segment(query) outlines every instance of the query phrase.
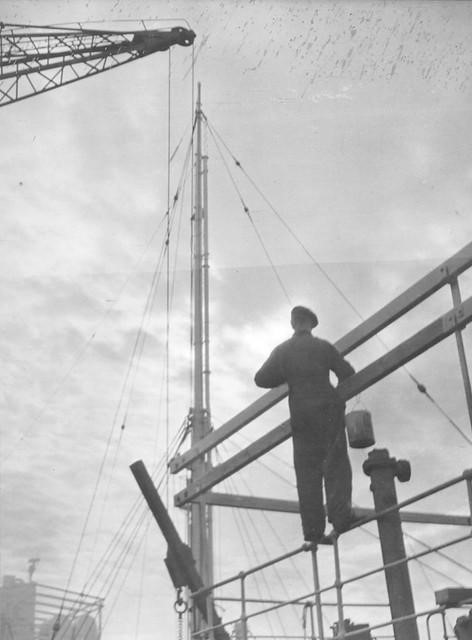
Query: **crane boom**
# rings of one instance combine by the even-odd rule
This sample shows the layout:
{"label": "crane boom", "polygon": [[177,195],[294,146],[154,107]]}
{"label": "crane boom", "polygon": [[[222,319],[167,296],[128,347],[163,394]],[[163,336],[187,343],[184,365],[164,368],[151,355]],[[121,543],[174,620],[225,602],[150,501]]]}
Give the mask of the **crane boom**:
{"label": "crane boom", "polygon": [[117,31],[43,26],[9,25],[0,22],[0,107],[71,83],[143,57],[158,51],[167,51],[172,45],[190,46],[195,38],[195,33],[191,30],[179,26],[168,29],[159,29],[135,31]]}

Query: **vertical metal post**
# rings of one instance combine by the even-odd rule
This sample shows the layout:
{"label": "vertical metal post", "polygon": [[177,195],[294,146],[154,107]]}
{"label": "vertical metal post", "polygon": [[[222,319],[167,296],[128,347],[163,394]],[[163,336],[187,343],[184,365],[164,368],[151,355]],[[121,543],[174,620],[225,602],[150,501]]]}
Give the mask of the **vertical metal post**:
{"label": "vertical metal post", "polygon": [[469,508],[469,512],[471,520],[472,522],[472,470],[467,470],[465,471],[464,471],[463,475],[466,481],[467,492],[468,496]]}
{"label": "vertical metal post", "polygon": [[313,605],[314,604],[310,603],[310,609],[309,607],[310,615],[311,635],[311,640],[316,640],[315,629],[314,617],[313,612]]}
{"label": "vertical metal post", "polygon": [[102,601],[99,605],[98,614],[98,634],[99,640],[100,640],[102,635],[103,621],[103,604]]}
{"label": "vertical metal post", "polygon": [[446,624],[445,610],[441,611],[441,616],[443,632],[443,640],[448,640],[448,632]]}
{"label": "vertical metal post", "polygon": [[247,619],[245,589],[245,575],[242,571],[240,574],[241,592],[241,621],[243,637],[243,640],[247,640]]}
{"label": "vertical metal post", "polygon": [[344,638],[345,636],[344,614],[343,610],[342,593],[342,585],[340,565],[338,542],[337,535],[333,539],[333,545],[335,565],[335,582],[337,601],[338,623],[338,631],[337,638]]}
{"label": "vertical metal post", "polygon": [[[412,591],[406,558],[400,514],[397,510],[377,518],[378,527],[384,565],[405,559],[405,562],[385,569],[385,573],[391,613],[393,620],[415,613]],[[371,477],[371,487],[376,512],[381,512],[398,504],[395,485],[395,475],[401,481],[407,481],[410,477],[410,467],[408,462],[390,458],[388,450],[384,449],[377,449],[370,452],[367,459],[363,465],[364,472]],[[407,620],[393,621],[393,627],[395,640],[419,640],[416,619],[412,618]]]}
{"label": "vertical metal post", "polygon": [[[457,329],[455,333],[458,352],[465,393],[470,423],[472,429],[472,390],[463,340],[461,329]],[[453,277],[450,282],[452,297],[454,306],[460,305],[462,301],[461,294],[457,277]]]}
{"label": "vertical metal post", "polygon": [[[192,447],[210,431],[209,406],[209,386],[205,371],[208,367],[208,330],[207,326],[208,314],[208,280],[204,273],[205,253],[208,253],[205,217],[206,183],[204,179],[202,147],[202,125],[201,86],[199,82],[196,109],[196,142],[194,208],[193,214],[194,232],[193,280],[194,298],[194,324],[193,328],[194,348],[194,380],[192,426]],[[213,581],[213,556],[211,507],[206,504],[204,497],[197,503],[193,503],[190,510],[190,544],[197,568],[205,584],[211,585]],[[211,457],[207,454],[196,459],[191,466],[191,482],[195,481],[211,468]],[[200,630],[202,621],[199,613],[195,611],[192,622],[192,631]],[[213,600],[209,597],[210,606]],[[214,634],[210,632],[212,639]]]}
{"label": "vertical metal post", "polygon": [[318,636],[319,640],[324,640],[324,635],[322,613],[322,604],[320,590],[320,585],[318,568],[317,555],[317,548],[314,544],[311,549],[312,562],[315,593],[315,603],[317,614]]}
{"label": "vertical metal post", "polygon": [[203,373],[204,387],[205,407],[207,419],[211,416],[210,395],[210,352],[209,348],[210,340],[209,313],[209,240],[208,195],[208,156],[202,156],[203,184],[203,201],[202,212],[203,234],[203,251],[202,262],[203,276],[204,310],[203,319],[204,329],[203,333],[204,351]]}

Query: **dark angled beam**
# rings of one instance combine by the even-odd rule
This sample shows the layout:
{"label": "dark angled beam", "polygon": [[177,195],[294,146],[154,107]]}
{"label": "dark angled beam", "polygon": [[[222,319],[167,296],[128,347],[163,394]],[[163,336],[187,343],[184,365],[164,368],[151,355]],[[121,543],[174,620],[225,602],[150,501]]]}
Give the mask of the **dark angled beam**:
{"label": "dark angled beam", "polygon": [[[472,320],[472,296],[467,300],[439,318],[381,357],[340,384],[338,388],[341,396],[346,401],[360,393],[367,388],[374,384],[464,326]],[[273,448],[288,439],[291,434],[290,422],[286,421],[201,477],[197,481],[189,484],[175,496],[175,505],[181,506],[203,493]]]}
{"label": "dark angled beam", "polygon": [[[352,351],[446,284],[472,266],[472,241],[456,254],[429,273],[346,335],[336,342],[337,349],[344,355]],[[226,439],[286,397],[288,393],[287,385],[282,386],[268,392],[263,395],[220,427],[198,442],[188,451],[172,459],[169,464],[171,472],[175,473],[188,466],[199,456],[208,451]]]}
{"label": "dark angled beam", "polygon": [[[205,495],[205,503],[213,505],[226,507],[250,509],[270,511],[282,513],[299,513],[299,505],[298,501],[230,494],[214,492],[207,492]],[[470,516],[439,514],[441,513],[431,513],[404,511],[400,511],[400,517],[403,522],[448,525],[471,526],[472,521]],[[353,507],[353,515],[356,520],[360,520],[366,518],[371,518],[375,513],[374,509]]]}
{"label": "dark angled beam", "polygon": [[[168,545],[168,550],[165,562],[172,580],[176,588],[186,586],[193,592],[201,590],[204,586],[202,579],[196,568],[191,549],[182,541],[175,527],[143,462],[139,460],[130,466],[133,475]],[[194,602],[206,622],[221,625],[221,619],[217,613],[212,600],[200,595],[195,598]],[[230,640],[230,636],[224,628],[218,628],[214,634],[215,640]]]}

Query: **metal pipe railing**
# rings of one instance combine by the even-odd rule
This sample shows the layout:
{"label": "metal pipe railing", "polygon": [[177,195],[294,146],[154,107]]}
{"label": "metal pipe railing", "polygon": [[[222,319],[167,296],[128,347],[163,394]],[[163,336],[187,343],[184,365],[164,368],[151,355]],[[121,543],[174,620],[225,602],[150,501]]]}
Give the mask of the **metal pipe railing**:
{"label": "metal pipe railing", "polygon": [[[216,589],[239,580],[241,595],[241,612],[239,617],[225,623],[208,627],[204,630],[195,633],[191,636],[196,638],[204,634],[241,621],[244,640],[247,640],[247,621],[254,617],[263,615],[294,604],[306,604],[307,599],[314,597],[317,614],[318,640],[324,640],[321,594],[334,590],[336,591],[336,602],[339,631],[337,638],[346,639],[358,635],[366,630],[354,631],[344,631],[344,607],[349,605],[343,604],[342,590],[345,585],[356,582],[394,567],[399,566],[472,538],[472,531],[467,534],[428,548],[419,552],[343,580],[341,576],[341,568],[337,538],[333,539],[335,569],[335,578],[334,583],[324,587],[320,586],[317,558],[317,546],[307,542],[293,550],[212,585],[189,594],[194,598],[212,592]],[[286,601],[272,601],[271,606],[252,613],[247,612],[247,603],[255,600],[246,598],[246,589],[245,580],[249,576],[310,549],[312,556],[314,592]],[[351,529],[357,528],[367,523],[453,486],[463,481],[466,483],[472,518],[472,470],[466,470],[463,474],[404,501],[357,522]],[[370,630],[379,629],[393,624],[427,615],[429,625],[429,617],[444,610],[443,605],[420,613],[415,613],[369,627]]]}
{"label": "metal pipe railing", "polygon": [[[472,390],[466,355],[462,334],[462,329],[458,328],[455,332],[456,342],[458,352],[460,368],[462,377],[465,395],[469,418],[470,425],[472,429]],[[450,284],[452,299],[455,306],[459,306],[462,302],[461,293],[457,276],[451,278]]]}
{"label": "metal pipe railing", "polygon": [[412,560],[414,560],[434,552],[472,538],[472,531],[471,533],[452,540],[427,549],[417,553],[381,566],[381,567],[371,570],[348,579],[344,580],[343,585],[354,582],[356,581],[384,571],[384,570],[404,564]]}
{"label": "metal pipe railing", "polygon": [[445,622],[445,607],[442,607],[441,611],[431,612],[426,618],[426,625],[428,640],[431,640],[430,621],[433,616],[439,614],[441,615],[443,631],[443,640],[448,640],[448,636],[446,627]]}
{"label": "metal pipe railing", "polygon": [[[466,535],[409,556],[407,557],[352,577],[340,582],[340,589],[345,585],[382,572],[386,569],[403,564],[447,547],[472,538],[472,532]],[[246,612],[244,617],[246,628],[248,619],[266,614],[284,607],[299,603],[303,600],[315,596],[315,604],[317,597],[320,598],[321,594],[336,589],[336,581],[335,583],[322,588],[315,586],[315,591],[297,598],[282,602],[250,614]],[[193,634],[192,637],[198,637],[204,633],[222,628],[240,621],[242,617],[238,617],[223,624],[208,627],[204,630]],[[379,627],[387,626],[392,623],[412,619],[416,616],[426,615],[429,611],[422,614],[413,614],[395,619],[381,625]],[[318,618],[318,632],[320,640],[324,640],[322,619]],[[344,632],[344,636],[337,636],[344,638],[353,637],[361,631],[354,632]],[[239,576],[241,580],[241,575],[246,577],[247,572],[241,572]],[[433,613],[440,610],[436,608],[431,610]],[[370,626],[369,629],[374,629],[378,626]],[[229,581],[222,581],[226,584]],[[192,597],[199,592],[196,592]]]}
{"label": "metal pipe railing", "polygon": [[305,543],[292,551],[286,553],[266,562],[265,562],[245,571],[242,571],[226,579],[222,580],[207,587],[204,587],[190,594],[192,598],[194,598],[203,595],[237,580],[240,579],[242,573],[246,577],[252,574],[279,563],[296,555],[303,551],[307,551],[311,549],[311,543]]}
{"label": "metal pipe railing", "polygon": [[[381,608],[388,607],[390,603],[371,603],[349,602],[344,602],[344,607],[374,607]],[[258,598],[246,598],[246,603],[269,604],[285,604],[287,600],[281,600]],[[240,598],[225,596],[220,596],[213,599],[214,602],[240,602]],[[311,600],[305,600],[307,601],[294,602],[290,603],[293,605],[306,606],[313,606],[314,602]],[[323,607],[338,607],[338,602],[323,602]]]}
{"label": "metal pipe railing", "polygon": [[247,640],[246,604],[245,589],[245,575],[241,574],[240,580],[241,598],[241,619],[243,636],[243,640]]}
{"label": "metal pipe railing", "polygon": [[317,626],[319,640],[324,640],[324,634],[322,612],[322,608],[321,593],[318,567],[317,556],[317,549],[314,545],[311,550],[312,560],[313,574],[314,584],[315,590],[314,590]]}
{"label": "metal pipe railing", "polygon": [[335,585],[337,600],[338,624],[338,635],[341,639],[345,637],[344,620],[344,613],[342,595],[342,589],[344,584],[341,578],[341,573],[339,551],[337,537],[335,537],[333,541],[334,549],[335,573]]}
{"label": "metal pipe railing", "polygon": [[[468,469],[463,472],[463,474],[423,492],[385,509],[370,516],[368,516],[357,521],[349,530],[360,527],[381,517],[392,513],[421,500],[453,486],[465,480],[465,481],[472,480],[472,469]],[[471,515],[472,513],[472,502],[471,504]]]}

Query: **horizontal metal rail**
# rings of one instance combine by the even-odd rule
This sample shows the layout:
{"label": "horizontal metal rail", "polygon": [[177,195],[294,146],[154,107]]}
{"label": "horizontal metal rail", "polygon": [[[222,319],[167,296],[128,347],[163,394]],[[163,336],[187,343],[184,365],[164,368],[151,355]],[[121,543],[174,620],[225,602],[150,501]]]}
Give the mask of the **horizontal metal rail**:
{"label": "horizontal metal rail", "polygon": [[[219,493],[220,492],[207,492],[203,499],[207,505],[211,505],[243,509],[271,511],[281,513],[299,513],[299,502],[296,500],[289,500],[270,498],[257,497],[248,495]],[[425,523],[432,524],[468,526],[472,526],[472,518],[466,515],[448,514],[429,512],[424,512],[409,511],[400,513],[400,517],[403,522]],[[371,508],[367,508],[352,506],[353,519],[360,520],[375,515],[375,510]]]}
{"label": "horizontal metal rail", "polygon": [[[446,607],[439,606],[416,613],[394,619],[357,630],[353,631],[344,632],[343,638],[354,638],[368,631],[385,628],[391,626],[395,623],[402,622],[407,620],[416,619],[430,615],[443,612]],[[214,626],[192,633],[191,638],[197,638],[211,631],[215,631],[231,624],[234,624],[241,619],[237,618],[222,625]],[[259,614],[248,614],[245,619],[252,618]]]}
{"label": "horizontal metal rail", "polygon": [[470,533],[440,544],[439,544],[434,547],[428,548],[415,554],[410,555],[398,560],[386,564],[379,567],[357,575],[342,581],[341,584],[343,585],[355,582],[359,580],[376,574],[382,572],[386,569],[394,568],[413,560],[417,560],[420,558],[435,552],[460,543],[472,538],[472,533]]}
{"label": "horizontal metal rail", "polygon": [[[472,530],[468,533],[405,557],[342,580],[337,580],[333,583],[304,595],[285,601],[269,601],[270,606],[251,613],[244,612],[244,620],[264,615],[287,606],[305,604],[310,598],[319,596],[353,583],[421,558],[441,550],[472,539]],[[395,505],[378,512],[373,516],[365,518],[355,523],[351,529],[360,527],[367,523],[385,516],[395,511],[399,511],[406,506],[424,499],[458,484],[464,482],[469,485],[472,478],[472,470],[466,470],[461,475],[414,496]],[[190,594],[194,598],[211,593],[221,587],[237,581],[243,582],[249,576],[303,552],[311,551],[314,546],[310,543],[306,543],[291,551],[220,581],[208,587],[203,588]],[[417,618],[443,611],[446,605],[442,605],[420,613],[415,613],[370,626],[369,630],[384,628],[395,623]],[[241,620],[241,616],[232,620],[206,629],[193,634],[192,637],[199,637],[203,633],[222,628]],[[347,638],[356,636],[366,631],[366,627],[361,631],[345,632],[343,637]],[[231,598],[221,598],[215,597],[215,600],[231,600]],[[344,606],[358,606],[345,603]],[[234,602],[242,599],[233,598]],[[250,602],[250,599],[245,599],[245,603]],[[262,601],[254,599],[254,603]],[[371,606],[367,604],[363,606]]]}
{"label": "horizontal metal rail", "polygon": [[[447,547],[472,538],[472,533],[415,554],[387,564],[361,574],[355,576],[346,580],[342,581],[342,585],[354,582],[376,574],[416,559]],[[299,597],[282,602],[250,614],[246,614],[246,619],[266,614],[284,607],[300,603],[302,601],[317,595],[330,592],[336,588],[336,584],[334,583]],[[208,627],[206,631],[214,630],[221,628],[239,621],[240,617],[234,619],[213,627]],[[387,626],[396,622],[422,615],[423,614],[412,614],[412,615],[392,620],[379,626]],[[235,581],[244,577],[250,572],[242,572],[229,580],[223,581],[223,585]],[[216,584],[212,587],[190,594],[192,598],[200,595],[203,591],[208,592],[219,586]],[[201,631],[193,635],[197,637]],[[299,548],[296,552],[300,552]],[[372,629],[377,627],[369,627]]]}
{"label": "horizontal metal rail", "polygon": [[[351,526],[350,530],[356,529],[368,523],[400,510],[404,507],[436,494],[460,483],[472,479],[472,469],[464,471],[461,475],[453,478],[392,506],[356,522]],[[233,575],[210,586],[206,586],[191,593],[192,597],[197,597],[210,592],[225,585],[258,572],[272,565],[277,564],[298,554],[303,551],[309,551],[312,547],[312,543],[305,543],[293,550],[278,556],[273,559]],[[467,535],[459,540],[465,539],[471,536]],[[397,566],[397,562],[387,566]],[[429,553],[429,549],[424,553]]]}
{"label": "horizontal metal rail", "polygon": [[[356,576],[347,580],[342,581],[342,585],[344,585],[384,571],[385,570],[403,564],[447,547],[472,538],[472,533],[467,535],[418,553],[380,567]],[[246,620],[269,613],[287,606],[298,604],[302,601],[314,596],[329,592],[337,588],[335,583],[310,593],[272,606],[253,613],[246,614],[245,618]],[[397,618],[375,625],[369,626],[368,630],[373,630],[379,628],[383,628],[405,620],[414,619],[433,613],[443,611],[446,607],[443,605],[425,611],[404,616]],[[240,616],[224,623],[206,628],[205,630],[194,633],[191,637],[198,637],[205,632],[217,630],[240,621]],[[367,627],[361,630],[350,632],[345,632],[344,637],[354,637],[367,630]],[[231,581],[242,577],[246,572],[242,572]],[[190,595],[192,597],[197,596],[198,592]],[[206,590],[210,592],[211,588]]]}
{"label": "horizontal metal rail", "polygon": [[[90,594],[86,594],[68,589],[65,589],[58,587],[51,586],[40,583],[33,583],[38,590],[43,589],[50,591],[54,591],[59,592],[62,594],[77,596],[84,600],[88,600],[99,601],[104,602],[104,598],[96,596]],[[44,594],[43,590],[40,592]]]}
{"label": "horizontal metal rail", "polygon": [[237,580],[258,572],[273,565],[297,555],[301,552],[308,552],[312,547],[311,543],[304,543],[304,544],[291,551],[265,562],[250,569],[239,573],[209,586],[204,587],[196,591],[191,593],[191,596],[195,598],[201,595],[207,594],[217,588],[219,588]]}
{"label": "horizontal metal rail", "polygon": [[[340,339],[335,343],[338,350],[345,355],[361,345],[377,333],[406,313],[472,266],[472,241],[450,258],[434,269],[377,312],[361,323],[354,329]],[[169,464],[171,472],[175,473],[188,466],[197,458],[216,446],[286,397],[288,393],[287,385],[283,385],[266,393],[217,429],[191,447],[188,451],[173,458]]]}
{"label": "horizontal metal rail", "polygon": [[457,484],[463,481],[468,481],[472,480],[472,468],[464,471],[461,475],[438,485],[432,488],[405,500],[380,512],[375,512],[374,515],[364,518],[355,523],[355,527],[350,528],[360,527],[381,517],[389,514],[393,512],[398,511],[403,508],[430,496],[440,492]]}
{"label": "horizontal metal rail", "polygon": [[[363,603],[343,602],[344,607],[375,607],[384,608],[389,606],[389,603]],[[245,598],[246,603],[273,604],[285,604],[286,601],[270,599],[256,598]],[[224,596],[213,597],[214,602],[241,602],[241,598]],[[302,606],[314,606],[313,600],[306,600],[293,603]],[[338,602],[323,602],[323,606],[332,607],[336,607]]]}

